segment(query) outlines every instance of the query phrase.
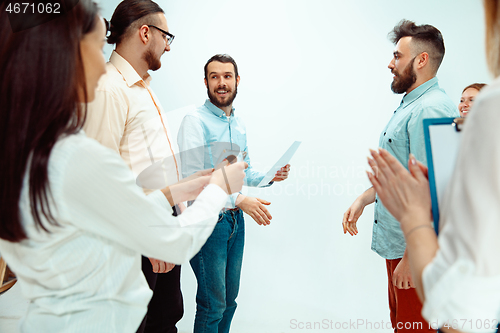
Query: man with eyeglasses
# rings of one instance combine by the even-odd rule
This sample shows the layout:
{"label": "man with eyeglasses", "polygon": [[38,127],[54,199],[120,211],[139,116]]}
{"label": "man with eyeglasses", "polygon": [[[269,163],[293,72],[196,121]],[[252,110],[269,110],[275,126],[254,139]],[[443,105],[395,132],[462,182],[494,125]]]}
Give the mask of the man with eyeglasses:
{"label": "man with eyeglasses", "polygon": [[[106,42],[116,45],[107,65],[107,73],[101,77],[94,101],[88,105],[87,120],[84,127],[86,134],[119,153],[124,160],[136,175],[155,162],[168,158],[170,164],[166,169],[167,185],[177,182],[180,178],[174,148],[171,143],[170,131],[162,108],[158,99],[150,87],[151,78],[147,71],[157,71],[161,66],[161,56],[169,50],[174,37],[169,31],[163,10],[155,2],[148,0],[125,0],[118,5],[108,25],[110,34]],[[180,287],[180,267],[152,258],[142,257],[143,272],[153,293],[146,316],[137,332],[177,332],[176,323],[183,317],[183,302]],[[150,194],[150,190],[144,189],[145,193]]]}

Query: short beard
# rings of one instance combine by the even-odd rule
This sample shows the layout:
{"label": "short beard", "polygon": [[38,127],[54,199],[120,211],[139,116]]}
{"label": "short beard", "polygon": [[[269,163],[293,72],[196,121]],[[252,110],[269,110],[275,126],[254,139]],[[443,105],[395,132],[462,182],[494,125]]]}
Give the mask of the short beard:
{"label": "short beard", "polygon": [[230,106],[234,100],[237,94],[237,86],[235,86],[235,88],[232,94],[225,103],[219,103],[219,102],[216,95],[212,93],[209,87],[207,87],[207,92],[211,103],[220,108]]}
{"label": "short beard", "polygon": [[149,48],[143,55],[143,60],[148,64],[148,68],[153,71],[154,71],[158,70],[161,66],[161,61],[157,58],[156,58],[153,53]]}
{"label": "short beard", "polygon": [[417,77],[413,67],[413,64],[416,57],[415,56],[405,68],[402,73],[396,76],[393,80],[391,85],[391,89],[394,93],[399,94],[405,93],[416,81]]}

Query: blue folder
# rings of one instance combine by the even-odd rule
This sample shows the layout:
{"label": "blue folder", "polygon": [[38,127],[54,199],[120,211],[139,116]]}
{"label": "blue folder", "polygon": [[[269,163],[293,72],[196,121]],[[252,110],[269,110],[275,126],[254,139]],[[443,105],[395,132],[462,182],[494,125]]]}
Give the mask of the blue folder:
{"label": "blue folder", "polygon": [[432,211],[435,229],[437,234],[439,226],[439,202],[449,181],[451,181],[451,177],[460,145],[460,133],[464,118],[432,118],[432,119],[423,119],[426,152],[428,167],[428,173],[432,204]]}

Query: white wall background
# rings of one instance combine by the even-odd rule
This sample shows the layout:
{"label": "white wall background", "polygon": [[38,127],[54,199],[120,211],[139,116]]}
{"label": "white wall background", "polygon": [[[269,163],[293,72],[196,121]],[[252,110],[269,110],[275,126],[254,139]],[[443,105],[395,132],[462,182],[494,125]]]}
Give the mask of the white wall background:
{"label": "white wall background", "polygon": [[[379,133],[403,98],[389,90],[392,77],[387,67],[392,55],[393,45],[387,40],[387,33],[403,18],[434,25],[441,30],[445,40],[446,54],[438,75],[441,86],[457,104],[463,87],[474,82],[489,82],[484,53],[484,26],[482,2],[478,0],[349,0],[252,0],[158,0],[165,11],[170,31],[176,36],[171,51],[163,56],[161,69],[153,74],[152,85],[168,115],[168,120],[175,136],[187,106],[202,104],[207,97],[203,81],[203,65],[215,53],[229,53],[238,62],[241,78],[238,95],[234,104],[236,111],[246,122],[251,155],[254,166],[264,169],[271,166],[282,152],[295,140],[304,141],[292,161],[292,174],[286,182],[262,190],[250,189],[248,193],[271,201],[272,225],[260,228],[251,218],[246,218],[247,234],[239,304],[232,326],[232,332],[282,333],[299,331],[376,332],[392,332],[387,329],[375,329],[380,323],[389,321],[385,261],[370,250],[373,208],[368,206],[358,224],[359,236],[353,237],[342,234],[342,215],[356,197],[370,185],[366,177],[368,148],[377,148]],[[195,309],[196,281],[189,265],[185,265],[182,271],[185,314],[178,326],[181,332],[191,332]],[[292,322],[327,322],[371,321],[373,330],[363,324],[342,329],[328,328],[300,330]],[[119,0],[101,0],[102,14],[109,20]],[[106,58],[112,50],[107,47]]]}

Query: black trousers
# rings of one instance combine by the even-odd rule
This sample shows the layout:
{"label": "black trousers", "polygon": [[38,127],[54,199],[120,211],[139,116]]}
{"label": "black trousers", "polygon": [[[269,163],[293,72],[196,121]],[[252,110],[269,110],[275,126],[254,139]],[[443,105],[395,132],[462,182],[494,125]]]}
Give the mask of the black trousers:
{"label": "black trousers", "polygon": [[175,266],[169,273],[154,273],[149,258],[142,256],[142,269],[150,288],[153,292],[153,296],[148,306],[148,310],[146,315],[136,333],[177,333],[176,323],[182,318],[184,310],[182,294],[180,288],[180,278],[181,266]]}
{"label": "black trousers", "polygon": [[[136,333],[177,333],[176,323],[182,318],[184,312],[182,295],[180,287],[180,282],[181,266],[177,265],[169,273],[154,273],[151,263],[147,257],[142,256],[142,270],[148,283],[150,288],[153,292],[153,296],[148,306],[148,310],[146,315]],[[177,207],[174,206],[174,216],[178,215]]]}

